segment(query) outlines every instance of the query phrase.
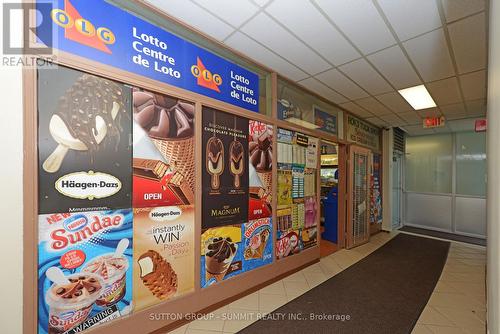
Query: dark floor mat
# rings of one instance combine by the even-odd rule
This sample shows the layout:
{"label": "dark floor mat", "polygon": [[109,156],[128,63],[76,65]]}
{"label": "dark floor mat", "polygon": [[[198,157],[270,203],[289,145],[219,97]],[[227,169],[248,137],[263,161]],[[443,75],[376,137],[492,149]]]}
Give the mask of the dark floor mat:
{"label": "dark floor mat", "polygon": [[431,230],[420,228],[409,226],[405,226],[399,229],[401,231],[430,236],[445,239],[462,242],[477,245],[486,246],[486,239],[479,238],[460,235],[444,232]]}
{"label": "dark floor mat", "polygon": [[[258,321],[247,327],[238,333],[303,333],[378,334],[402,334],[411,333],[439,278],[446,260],[450,243],[432,239],[403,234],[399,234],[380,248],[357,263],[304,294],[271,313],[267,319]],[[317,316],[333,317],[333,319],[311,320],[310,314]],[[339,320],[340,316],[349,317],[349,320]]]}

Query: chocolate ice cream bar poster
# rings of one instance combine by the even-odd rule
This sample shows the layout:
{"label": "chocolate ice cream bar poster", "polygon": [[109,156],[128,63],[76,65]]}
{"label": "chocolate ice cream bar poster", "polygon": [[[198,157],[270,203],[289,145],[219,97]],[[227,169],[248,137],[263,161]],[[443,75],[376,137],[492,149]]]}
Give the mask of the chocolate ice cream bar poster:
{"label": "chocolate ice cream bar poster", "polygon": [[77,333],[97,325],[128,314],[132,311],[132,212],[129,208],[122,210],[100,211],[81,213],[58,213],[39,216],[38,273],[38,334]]}
{"label": "chocolate ice cream bar poster", "polygon": [[201,240],[201,286],[206,287],[248,271],[252,270],[272,262],[273,232],[271,218],[261,218],[239,225],[231,225],[207,229],[202,233]]}
{"label": "chocolate ice cream bar poster", "polygon": [[204,106],[202,120],[203,125],[202,142],[202,158],[201,167],[203,171],[202,182],[203,186],[202,215],[202,229],[228,225],[241,224],[248,221],[249,181],[248,149],[249,145],[248,141],[249,123],[248,119],[209,108]]}
{"label": "chocolate ice cream bar poster", "polygon": [[38,69],[38,130],[39,178],[39,214],[131,208],[131,165],[132,151],[131,144],[132,92],[130,87],[107,79],[60,66],[52,68],[48,66]]}

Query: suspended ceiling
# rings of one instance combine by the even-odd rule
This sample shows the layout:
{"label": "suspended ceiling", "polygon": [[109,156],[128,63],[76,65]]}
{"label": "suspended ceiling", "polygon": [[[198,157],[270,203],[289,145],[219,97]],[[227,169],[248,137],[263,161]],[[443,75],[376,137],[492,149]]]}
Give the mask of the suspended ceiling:
{"label": "suspended ceiling", "polygon": [[[486,113],[487,42],[488,13],[486,1],[476,0],[230,0],[147,0],[154,6],[250,57],[359,116],[383,127],[400,126],[411,134],[454,131],[450,124],[462,124],[466,121],[449,122],[466,118],[484,117]],[[415,112],[396,90],[424,83],[438,106]],[[449,121],[444,129],[422,130],[422,118],[442,115]]]}

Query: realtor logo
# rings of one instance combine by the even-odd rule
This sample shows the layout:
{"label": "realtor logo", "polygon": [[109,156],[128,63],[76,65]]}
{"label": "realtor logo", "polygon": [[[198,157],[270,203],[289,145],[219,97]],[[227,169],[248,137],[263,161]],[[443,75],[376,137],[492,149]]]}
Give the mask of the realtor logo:
{"label": "realtor logo", "polygon": [[197,83],[198,85],[215,91],[220,93],[219,87],[222,83],[222,77],[218,74],[213,74],[208,70],[206,68],[201,59],[197,56],[197,64],[191,67],[191,72],[193,76],[197,78]]}
{"label": "realtor logo", "polygon": [[[53,8],[51,3],[38,2],[36,3],[22,2],[24,3],[3,3],[3,44],[2,49],[4,55],[20,55],[24,54],[43,55],[48,55],[52,54],[52,25],[50,21],[46,20],[37,20],[36,24],[31,18],[35,17],[42,12],[49,12]],[[11,63],[11,61],[6,62],[4,58],[3,63]]]}
{"label": "realtor logo", "polygon": [[64,5],[64,10],[60,9],[55,9],[51,10],[50,15],[53,22],[64,29],[66,39],[85,45],[109,54],[113,54],[112,53],[108,46],[113,44],[116,42],[116,38],[113,32],[109,28],[103,27],[97,27],[90,21],[82,16],[70,2],[69,0],[65,0]]}

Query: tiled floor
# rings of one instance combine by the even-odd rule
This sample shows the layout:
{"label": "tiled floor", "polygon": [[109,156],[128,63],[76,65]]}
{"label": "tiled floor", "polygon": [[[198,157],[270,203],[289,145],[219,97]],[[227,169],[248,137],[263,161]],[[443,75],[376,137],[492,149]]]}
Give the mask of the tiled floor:
{"label": "tiled floor", "polygon": [[[471,247],[456,243],[452,243],[449,256],[442,277],[418,322],[412,334],[478,333],[485,334],[485,287],[484,283],[485,265],[485,250],[480,247]],[[369,243],[351,250],[342,250],[321,259],[321,261],[247,296],[217,310],[210,315],[211,319],[194,321],[170,333],[179,334],[218,334],[235,333],[255,321],[258,315],[266,314],[272,311],[304,293],[345,269],[366,256],[394,237],[397,233],[379,233],[371,238]],[[247,317],[247,319],[234,319],[238,317]]]}

